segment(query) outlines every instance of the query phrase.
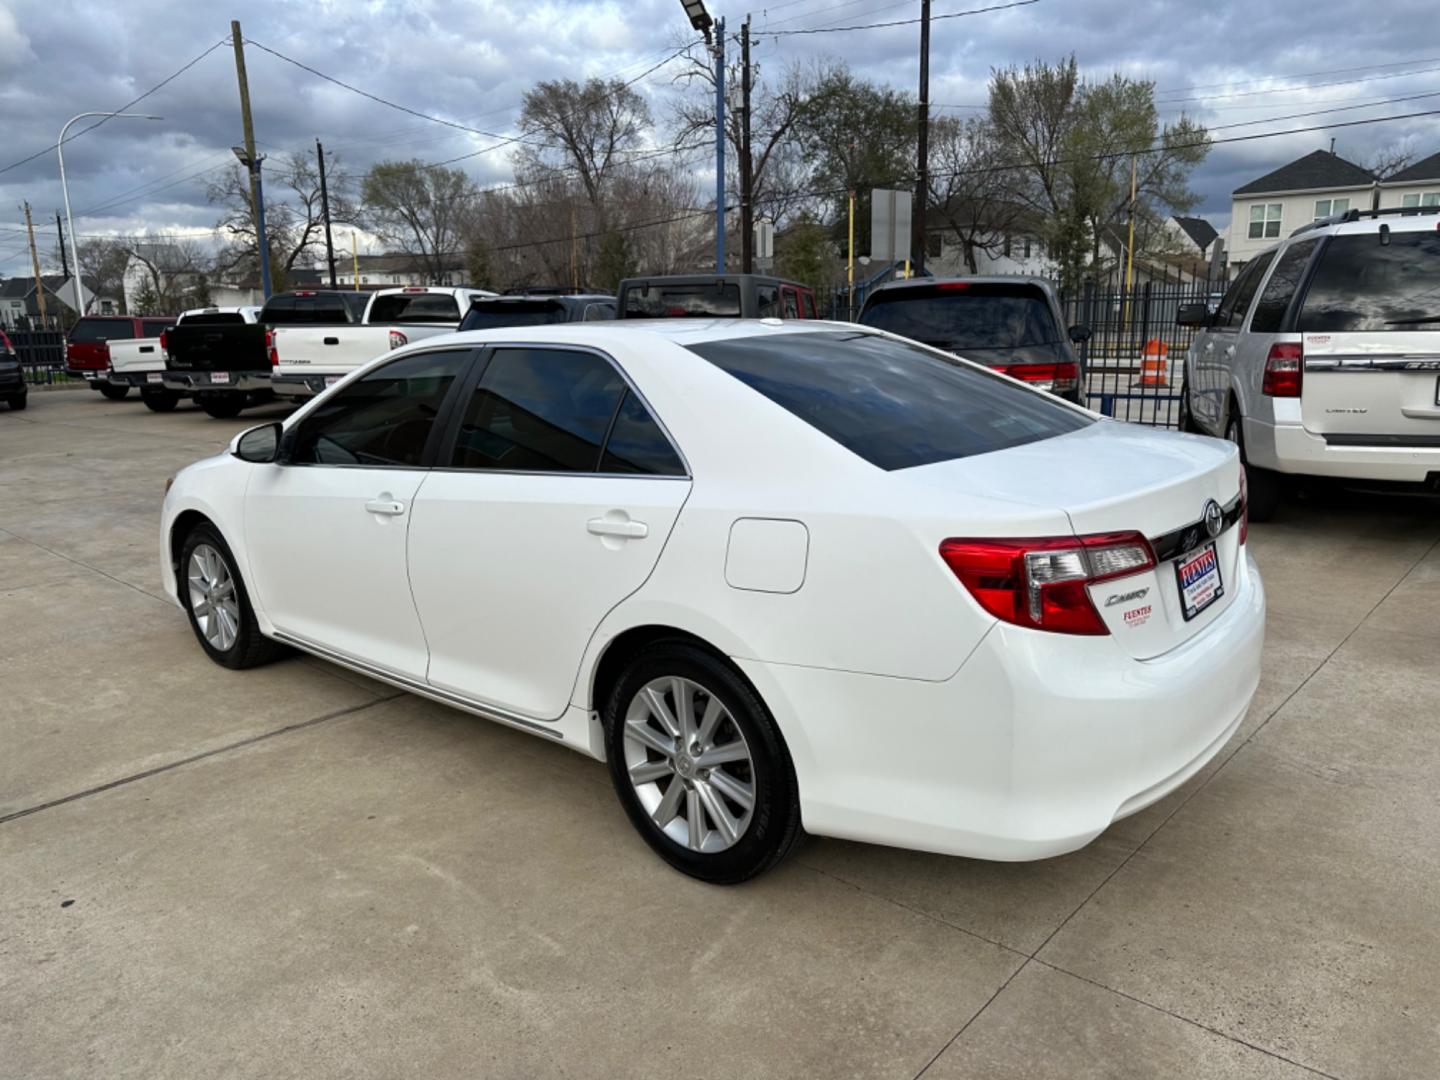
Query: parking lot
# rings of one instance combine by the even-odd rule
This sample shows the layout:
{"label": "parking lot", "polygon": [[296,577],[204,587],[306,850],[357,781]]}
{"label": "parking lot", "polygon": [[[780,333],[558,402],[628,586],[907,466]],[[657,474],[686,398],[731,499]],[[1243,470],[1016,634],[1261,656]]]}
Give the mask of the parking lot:
{"label": "parking lot", "polygon": [[1434,780],[1440,767],[1440,517],[1435,501],[1349,494],[1293,503],[1250,535],[1270,596],[1261,690],[1237,738],[1195,779],[1077,853],[1038,864],[993,864],[815,839],[775,872],[737,889],[710,888],[668,869],[625,820],[604,768],[568,751],[303,657],[244,673],[212,665],[158,584],[156,519],[166,477],[251,424],[285,415],[279,406],[214,421],[186,402],[170,415],[78,390],[34,392],[28,411],[0,416],[0,1076],[831,1077],[1429,1077],[1440,1060],[1440,805]]}

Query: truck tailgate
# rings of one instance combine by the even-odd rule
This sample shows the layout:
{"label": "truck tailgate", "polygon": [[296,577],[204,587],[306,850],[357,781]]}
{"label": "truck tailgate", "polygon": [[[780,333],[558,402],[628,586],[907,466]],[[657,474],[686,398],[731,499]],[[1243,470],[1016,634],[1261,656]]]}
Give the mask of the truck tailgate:
{"label": "truck tailgate", "polygon": [[211,324],[188,325],[182,323],[168,331],[166,367],[171,370],[192,371],[268,372],[270,368],[265,342],[266,327],[256,324],[215,325]]}
{"label": "truck tailgate", "polygon": [[159,338],[138,338],[140,339],[118,340],[109,342],[110,367],[118,373],[127,373],[157,371],[163,371],[165,366],[164,357]]}
{"label": "truck tailgate", "polygon": [[435,325],[388,326],[278,327],[273,329],[272,346],[276,355],[275,373],[281,375],[313,375],[346,374],[397,347],[428,337],[455,332],[455,326]]}

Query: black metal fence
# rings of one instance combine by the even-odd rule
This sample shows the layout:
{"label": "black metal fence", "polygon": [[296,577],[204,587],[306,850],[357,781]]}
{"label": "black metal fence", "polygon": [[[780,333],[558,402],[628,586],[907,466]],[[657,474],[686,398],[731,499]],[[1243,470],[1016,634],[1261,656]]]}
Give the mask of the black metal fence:
{"label": "black metal fence", "polygon": [[0,326],[16,352],[28,383],[47,384],[67,381],[68,377],[65,373],[66,353],[66,335],[59,318],[53,315],[43,319],[38,316],[11,317],[0,314]]}

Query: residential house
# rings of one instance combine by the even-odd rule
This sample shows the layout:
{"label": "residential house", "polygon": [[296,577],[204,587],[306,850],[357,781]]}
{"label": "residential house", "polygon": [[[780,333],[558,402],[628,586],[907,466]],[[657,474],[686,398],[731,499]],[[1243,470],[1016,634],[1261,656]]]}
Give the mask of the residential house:
{"label": "residential house", "polygon": [[1379,185],[1379,208],[1403,207],[1440,207],[1440,153],[1436,153],[1382,180]]}
{"label": "residential house", "polygon": [[[39,318],[40,308],[34,278],[26,276],[13,278],[0,282],[0,325],[14,325],[21,320]],[[46,313],[50,317],[74,315],[71,301],[74,286],[73,280],[62,275],[42,275]],[[96,294],[96,283],[94,278],[86,276],[84,292],[88,300],[91,314],[116,314],[119,309],[118,297]]]}
{"label": "residential house", "polygon": [[1329,151],[1317,150],[1239,187],[1232,194],[1232,215],[1226,247],[1231,275],[1251,259],[1304,224],[1352,209],[1370,209],[1376,204],[1377,178],[1368,170]]}
{"label": "residential house", "polygon": [[1179,250],[1188,256],[1205,260],[1213,260],[1216,255],[1216,242],[1219,238],[1219,233],[1209,221],[1203,218],[1176,215],[1166,219],[1164,228]]}
{"label": "residential house", "polygon": [[[439,281],[435,281],[420,259],[410,254],[393,253],[363,254],[353,258],[337,255],[336,267],[337,285],[344,288],[376,289],[403,286],[433,285],[458,286],[466,283],[465,257],[461,252],[445,256],[443,269]],[[321,260],[314,265],[315,273],[323,273],[328,282],[328,265]]]}

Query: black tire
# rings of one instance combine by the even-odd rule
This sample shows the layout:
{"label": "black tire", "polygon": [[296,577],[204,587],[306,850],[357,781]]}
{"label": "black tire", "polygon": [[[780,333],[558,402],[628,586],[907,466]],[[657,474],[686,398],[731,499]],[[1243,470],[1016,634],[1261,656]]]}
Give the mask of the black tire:
{"label": "black tire", "polygon": [[116,401],[124,399],[129,394],[130,386],[117,385],[106,382],[98,383],[99,392],[107,399]]}
{"label": "black tire", "polygon": [[26,392],[10,396],[6,399],[10,409],[17,411],[23,410],[27,407],[28,401],[28,391]]}
{"label": "black tire", "polygon": [[[222,666],[236,670],[260,666],[284,654],[284,647],[261,634],[243,579],[239,575],[233,554],[217,530],[208,521],[195,526],[183,540],[177,573],[177,589],[194,633],[201,646],[211,659]],[[195,550],[205,544],[218,554],[233,585],[238,615],[234,640],[224,649],[219,648],[208,639],[193,610],[188,572]]]}
{"label": "black tire", "polygon": [[202,409],[210,416],[217,419],[231,419],[237,417],[247,403],[243,394],[227,395],[207,396],[200,399],[199,403]]}
{"label": "black tire", "polygon": [[1246,476],[1248,515],[1250,521],[1263,522],[1271,520],[1277,511],[1285,491],[1285,479],[1280,473],[1250,465],[1246,459],[1242,430],[1238,409],[1232,404],[1226,430],[1227,440],[1235,443],[1239,449]]}
{"label": "black tire", "polygon": [[1183,387],[1180,395],[1178,427],[1181,432],[1195,434],[1206,434],[1195,421],[1190,403],[1188,387]]}
{"label": "black tire", "polygon": [[[603,722],[612,782],[625,811],[642,837],[672,867],[711,884],[738,884],[761,873],[782,861],[802,836],[797,781],[790,756],[778,728],[763,701],[745,679],[721,658],[689,642],[675,640],[653,643],[636,656],[616,682],[603,706]],[[689,680],[722,705],[749,750],[749,761],[740,766],[754,793],[754,804],[748,824],[730,847],[714,852],[695,852],[662,831],[649,814],[630,778],[625,756],[625,715],[642,688],[654,680],[672,677]],[[674,771],[666,779],[670,785],[683,782]]]}
{"label": "black tire", "polygon": [[175,409],[180,399],[179,393],[172,391],[155,391],[141,390],[141,399],[148,408],[156,412],[169,412]]}

